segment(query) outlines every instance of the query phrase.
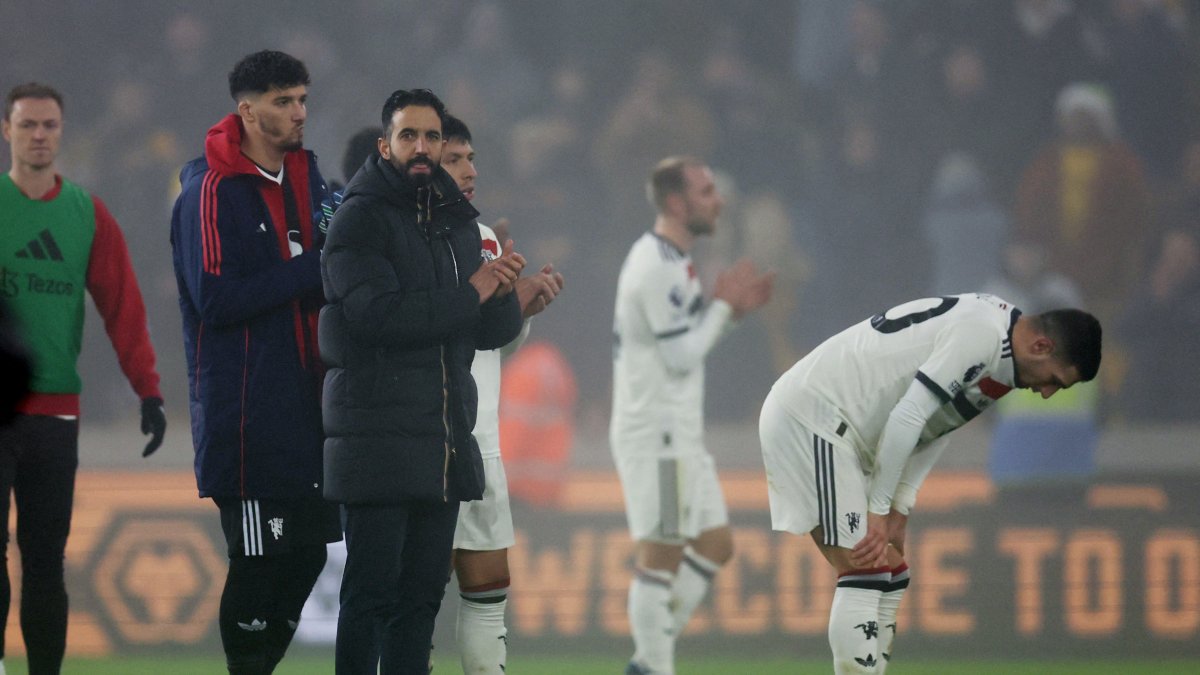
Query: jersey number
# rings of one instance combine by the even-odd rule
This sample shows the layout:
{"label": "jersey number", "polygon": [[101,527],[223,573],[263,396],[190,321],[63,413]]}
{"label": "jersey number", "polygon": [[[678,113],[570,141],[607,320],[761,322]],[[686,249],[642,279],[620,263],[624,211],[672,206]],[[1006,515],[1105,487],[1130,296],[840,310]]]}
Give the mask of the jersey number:
{"label": "jersey number", "polygon": [[958,303],[959,298],[953,297],[941,297],[940,304],[927,309],[910,312],[895,318],[888,318],[886,312],[871,317],[870,324],[876,330],[885,334],[890,334],[946,313]]}

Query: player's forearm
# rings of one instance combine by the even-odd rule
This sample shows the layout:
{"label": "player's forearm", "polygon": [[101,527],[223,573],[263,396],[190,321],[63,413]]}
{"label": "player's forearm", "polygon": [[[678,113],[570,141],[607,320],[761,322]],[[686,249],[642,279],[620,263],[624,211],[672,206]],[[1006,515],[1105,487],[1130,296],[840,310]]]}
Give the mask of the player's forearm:
{"label": "player's forearm", "polygon": [[706,310],[702,319],[697,326],[680,335],[658,341],[659,352],[668,369],[673,373],[683,375],[702,365],[707,355],[733,324],[732,319],[732,307],[723,300],[714,300]]}
{"label": "player's forearm", "polygon": [[919,448],[912,454],[904,468],[895,493],[893,497],[893,509],[906,516],[915,504],[918,491],[934,465],[948,444],[947,439],[943,437],[933,441],[923,448]]}
{"label": "player's forearm", "polygon": [[884,515],[890,512],[905,466],[909,461],[927,420],[937,409],[939,402],[924,386],[915,380],[905,394],[892,410],[879,441],[868,509],[873,513]]}

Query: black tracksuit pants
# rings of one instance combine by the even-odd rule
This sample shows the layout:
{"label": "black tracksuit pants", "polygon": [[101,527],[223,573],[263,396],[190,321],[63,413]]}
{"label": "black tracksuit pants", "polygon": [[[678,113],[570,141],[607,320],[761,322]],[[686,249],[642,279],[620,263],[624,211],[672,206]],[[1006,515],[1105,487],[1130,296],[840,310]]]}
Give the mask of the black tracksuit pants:
{"label": "black tracksuit pants", "polygon": [[0,518],[3,525],[0,584],[0,659],[4,653],[3,628],[6,624],[12,594],[7,569],[7,554],[10,494],[14,495],[17,512],[17,542],[21,557],[22,583],[20,618],[31,675],[53,675],[60,672],[66,642],[68,602],[64,578],[64,554],[71,521],[75,477],[78,464],[78,420],[66,420],[50,416],[18,415],[12,423],[0,431]]}
{"label": "black tracksuit pants", "polygon": [[373,675],[378,671],[382,675],[424,675],[428,672],[432,634],[450,571],[450,559],[459,506],[456,502],[412,502],[401,505],[376,506],[350,505],[343,507],[347,557],[340,594],[340,612],[336,642],[336,674],[341,675]]}

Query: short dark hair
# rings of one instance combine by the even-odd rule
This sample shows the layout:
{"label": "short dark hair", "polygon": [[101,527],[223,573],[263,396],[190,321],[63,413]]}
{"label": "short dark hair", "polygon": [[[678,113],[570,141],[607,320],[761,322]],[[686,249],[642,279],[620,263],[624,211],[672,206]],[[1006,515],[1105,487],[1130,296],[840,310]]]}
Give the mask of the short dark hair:
{"label": "short dark hair", "polygon": [[62,94],[52,87],[36,82],[28,82],[14,87],[7,93],[3,120],[8,121],[16,101],[27,98],[42,99],[53,99],[58,105],[61,112],[64,108]]}
{"label": "short dark hair", "polygon": [[377,141],[382,135],[382,130],[377,127],[368,127],[360,130],[351,137],[348,142],[342,157],[341,166],[344,178],[347,183],[364,163],[377,149]]}
{"label": "short dark hair", "polygon": [[427,89],[419,89],[405,90],[401,89],[393,92],[384,103],[381,117],[385,138],[390,138],[392,130],[392,118],[395,112],[409,106],[421,106],[433,108],[444,128],[446,123],[447,114],[445,106],[439,98],[431,91]]}
{"label": "short dark hair", "polygon": [[1102,331],[1100,323],[1093,315],[1079,309],[1058,309],[1039,314],[1036,318],[1040,331],[1054,342],[1056,350],[1065,362],[1077,368],[1082,381],[1091,381],[1096,377],[1101,360],[1102,340]]}
{"label": "short dark hair", "polygon": [[283,52],[268,50],[262,50],[242,58],[231,70],[228,77],[230,94],[235,101],[248,93],[262,94],[273,89],[284,89],[297,86],[307,86],[310,82],[309,74],[303,62]]}
{"label": "short dark hair", "polygon": [[460,119],[451,114],[447,113],[443,120],[443,136],[447,141],[456,140],[468,143],[473,143],[472,135],[467,125]]}
{"label": "short dark hair", "polygon": [[684,193],[687,188],[686,178],[684,172],[686,167],[701,167],[705,166],[704,162],[693,156],[672,156],[661,160],[654,168],[646,187],[648,200],[657,210],[662,211],[667,195]]}

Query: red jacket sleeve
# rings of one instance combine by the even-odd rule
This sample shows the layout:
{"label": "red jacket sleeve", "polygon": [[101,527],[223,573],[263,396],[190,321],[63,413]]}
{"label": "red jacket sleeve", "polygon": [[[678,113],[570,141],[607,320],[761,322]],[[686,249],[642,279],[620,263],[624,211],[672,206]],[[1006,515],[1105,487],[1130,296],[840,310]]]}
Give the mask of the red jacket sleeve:
{"label": "red jacket sleeve", "polygon": [[139,398],[161,397],[158,374],[155,368],[155,354],[149,337],[145,307],[131,264],[125,241],[116,221],[100,199],[93,196],[96,226],[87,269],[86,285],[104,322],[106,331],[117,355],[120,366]]}

